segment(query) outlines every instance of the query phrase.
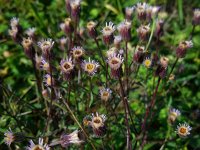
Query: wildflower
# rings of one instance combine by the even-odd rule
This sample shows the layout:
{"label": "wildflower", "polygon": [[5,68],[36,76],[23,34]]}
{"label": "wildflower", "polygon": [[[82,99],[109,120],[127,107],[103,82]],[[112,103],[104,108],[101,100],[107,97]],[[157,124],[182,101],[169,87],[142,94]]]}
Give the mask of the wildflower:
{"label": "wildflower", "polygon": [[9,146],[12,145],[10,144],[14,142],[16,138],[14,134],[10,128],[9,127],[9,131],[8,129],[4,134],[5,137],[4,138],[5,143]]}
{"label": "wildflower", "polygon": [[103,28],[101,32],[102,32],[103,36],[103,40],[106,45],[108,45],[112,43],[114,39],[114,35],[113,34],[115,30],[116,29],[114,24],[111,22],[106,22],[106,26]]}
{"label": "wildflower", "polygon": [[70,35],[73,31],[74,30],[73,27],[71,18],[66,18],[63,24],[62,22],[60,25],[61,30],[67,35]]}
{"label": "wildflower", "polygon": [[34,143],[31,139],[30,141],[30,145],[25,149],[30,150],[50,150],[50,148],[46,143],[45,145],[42,138],[39,138],[39,143],[38,144],[34,144]]}
{"label": "wildflower", "polygon": [[141,25],[137,30],[138,35],[140,40],[144,41],[148,38],[150,31],[150,25]]}
{"label": "wildflower", "polygon": [[20,41],[20,38],[18,32],[18,28],[14,27],[16,28],[13,28],[9,30],[8,29],[9,34],[14,41],[16,42]]}
{"label": "wildflower", "polygon": [[33,28],[28,28],[25,32],[27,35],[33,39],[35,38],[35,34],[36,28],[32,27]]}
{"label": "wildflower", "polygon": [[180,111],[178,109],[172,108],[174,109],[170,109],[168,119],[172,124],[176,119],[177,117],[181,115]]}
{"label": "wildflower", "polygon": [[62,59],[60,63],[61,70],[64,76],[65,81],[66,80],[69,80],[71,78],[72,72],[74,68],[74,64],[72,62],[72,58],[71,57],[67,59]]}
{"label": "wildflower", "polygon": [[155,17],[160,9],[160,7],[158,6],[148,6],[146,9],[146,17],[147,21],[151,21],[153,18],[154,17]]}
{"label": "wildflower", "polygon": [[14,28],[18,28],[19,26],[19,18],[13,17],[10,21],[10,25],[12,29]]}
{"label": "wildflower", "polygon": [[114,36],[114,44],[117,49],[121,48],[120,47],[121,42],[122,40],[122,38],[119,34],[118,36]]}
{"label": "wildflower", "polygon": [[134,8],[136,8],[136,12],[139,20],[142,21],[146,19],[146,10],[148,6],[148,4],[144,3],[137,3],[136,7]]}
{"label": "wildflower", "polygon": [[75,130],[75,131],[69,134],[63,134],[60,138],[60,143],[62,147],[66,147],[72,144],[78,144],[78,145],[84,142],[81,138],[81,136],[78,130]]}
{"label": "wildflower", "polygon": [[112,91],[108,88],[104,88],[100,89],[100,94],[101,100],[105,101],[105,102],[109,100],[111,96]]}
{"label": "wildflower", "polygon": [[82,47],[78,46],[73,48],[72,47],[72,52],[73,58],[78,59],[82,58],[84,56],[85,52],[85,51]]}
{"label": "wildflower", "polygon": [[176,55],[178,58],[182,58],[185,57],[187,49],[188,49],[193,47],[193,42],[191,41],[182,41],[184,42],[180,42],[179,45],[176,50]]}
{"label": "wildflower", "polygon": [[125,10],[126,19],[130,21],[131,20],[132,20],[133,15],[134,7],[126,7]]}
{"label": "wildflower", "polygon": [[44,81],[43,81],[46,87],[56,86],[55,85],[55,81],[53,77],[50,76],[52,75],[46,74],[44,77]]}
{"label": "wildflower", "polygon": [[175,79],[175,75],[174,74],[170,74],[169,79],[171,81]]}
{"label": "wildflower", "polygon": [[93,61],[95,60],[90,60],[90,57],[88,61],[84,60],[82,64],[82,67],[85,72],[86,72],[91,76],[92,76],[96,73],[99,66],[98,62]]}
{"label": "wildflower", "polygon": [[106,122],[106,116],[104,114],[100,115],[96,112],[96,114],[92,114],[92,119],[91,124],[93,131],[95,135],[95,136],[99,137],[105,135],[106,131],[105,120]]}
{"label": "wildflower", "polygon": [[30,57],[28,58],[32,59],[34,55],[33,43],[32,38],[28,37],[29,38],[23,38],[22,45],[24,49],[24,51],[27,57]]}
{"label": "wildflower", "polygon": [[143,46],[137,46],[136,49],[136,51],[133,57],[133,60],[137,63],[141,64],[143,62],[145,53],[144,54],[145,47]]}
{"label": "wildflower", "polygon": [[74,20],[76,23],[78,21],[80,14],[80,6],[81,0],[71,0],[70,2],[71,12],[71,16]]}
{"label": "wildflower", "polygon": [[176,132],[179,136],[183,138],[187,137],[190,133],[191,129],[192,131],[192,127],[191,127],[186,123],[180,124],[179,122],[179,125],[177,127]]}
{"label": "wildflower", "polygon": [[69,14],[71,14],[71,11],[70,0],[65,0],[66,9]]}
{"label": "wildflower", "polygon": [[123,21],[123,22],[119,24],[117,28],[123,40],[128,41],[130,41],[131,37],[131,22],[127,20]]}
{"label": "wildflower", "polygon": [[160,59],[160,63],[163,68],[167,68],[168,66],[169,59],[166,57],[161,57]]}
{"label": "wildflower", "polygon": [[146,68],[150,68],[152,64],[152,60],[148,57],[146,57],[143,62],[143,63]]}
{"label": "wildflower", "polygon": [[83,119],[83,125],[87,127],[91,124],[91,120],[90,122],[91,117],[87,115],[87,117],[86,115]]}
{"label": "wildflower", "polygon": [[194,13],[193,16],[193,22],[192,20],[193,24],[194,25],[200,25],[200,9],[196,9],[192,12]]}
{"label": "wildflower", "polygon": [[35,53],[35,59],[36,67],[39,71],[41,64],[42,58],[37,55],[39,54]]}
{"label": "wildflower", "polygon": [[48,72],[49,74],[50,72],[50,66],[49,62],[47,62],[42,56],[41,60],[40,69]]}
{"label": "wildflower", "polygon": [[154,33],[155,37],[160,38],[163,34],[163,29],[164,21],[161,19],[157,20],[156,21],[156,27]]}
{"label": "wildflower", "polygon": [[115,53],[117,53],[117,48],[116,47],[112,47],[106,52],[106,56],[109,57],[111,56]]}
{"label": "wildflower", "polygon": [[111,69],[111,76],[114,78],[118,78],[120,75],[121,70],[121,66],[123,62],[124,58],[119,54],[118,55],[115,53],[114,53],[109,57],[108,58],[107,62]]}
{"label": "wildflower", "polygon": [[50,51],[52,48],[54,44],[54,41],[52,39],[48,39],[44,40],[44,39],[38,42],[38,46],[41,48],[42,52],[42,56],[47,60],[49,59],[50,55]]}
{"label": "wildflower", "polygon": [[97,35],[96,27],[97,23],[93,21],[91,21],[87,23],[87,29],[88,33],[91,38],[96,39]]}
{"label": "wildflower", "polygon": [[64,52],[65,49],[65,45],[66,47],[67,41],[68,39],[64,37],[63,37],[59,40],[60,47]]}

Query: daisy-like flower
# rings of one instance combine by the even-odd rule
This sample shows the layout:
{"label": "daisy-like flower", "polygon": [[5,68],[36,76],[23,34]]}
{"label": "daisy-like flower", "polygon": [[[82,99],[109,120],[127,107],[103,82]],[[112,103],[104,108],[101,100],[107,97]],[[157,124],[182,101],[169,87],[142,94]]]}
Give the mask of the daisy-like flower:
{"label": "daisy-like flower", "polygon": [[29,59],[33,58],[34,54],[33,47],[33,43],[32,38],[28,37],[29,38],[23,38],[22,45],[24,49],[24,51],[27,57],[31,58]]}
{"label": "daisy-like flower", "polygon": [[169,112],[168,120],[172,123],[175,121],[177,117],[181,115],[180,111],[178,109],[172,108],[171,108]]}
{"label": "daisy-like flower", "polygon": [[28,150],[50,150],[50,146],[49,148],[48,144],[44,143],[43,139],[41,138],[39,138],[39,142],[40,143],[36,144],[31,140],[30,141],[30,145],[27,147],[25,148]]}
{"label": "daisy-like flower", "polygon": [[50,51],[52,48],[54,44],[54,41],[52,39],[48,39],[44,40],[44,39],[38,42],[38,46],[41,48],[43,57],[44,57],[47,61],[50,55]]}
{"label": "daisy-like flower", "polygon": [[196,9],[192,12],[194,13],[193,16],[193,25],[200,25],[200,9]]}
{"label": "daisy-like flower", "polygon": [[13,17],[10,21],[10,25],[12,29],[14,28],[18,28],[19,24],[19,18]]}
{"label": "daisy-like flower", "polygon": [[72,33],[73,31],[73,27],[71,18],[66,18],[63,24],[62,22],[60,25],[61,30],[64,32],[65,32],[66,35],[68,35]]}
{"label": "daisy-like flower", "polygon": [[141,25],[137,30],[138,35],[140,40],[145,41],[147,39],[150,32],[150,25]]}
{"label": "daisy-like flower", "polygon": [[113,53],[109,58],[108,56],[107,62],[111,70],[111,76],[114,78],[118,78],[120,75],[121,70],[121,66],[123,62],[124,58],[119,54]]}
{"label": "daisy-like flower", "polygon": [[109,58],[111,56],[115,53],[117,53],[117,48],[116,47],[112,47],[106,52],[106,56]]}
{"label": "daisy-like flower", "polygon": [[8,129],[4,134],[5,137],[4,138],[5,143],[9,146],[12,145],[10,144],[14,142],[16,138],[14,134],[10,128],[9,127],[9,131]]}
{"label": "daisy-like flower", "polygon": [[64,52],[65,49],[65,45],[66,47],[67,41],[68,39],[66,37],[62,37],[59,41],[60,47]]}
{"label": "daisy-like flower", "polygon": [[8,31],[9,34],[15,42],[16,41],[18,40],[18,28],[16,27],[14,28],[13,28],[9,30]]}
{"label": "daisy-like flower", "polygon": [[184,42],[180,42],[178,48],[176,50],[176,55],[178,58],[182,58],[185,57],[187,49],[194,47],[193,46],[193,42],[191,41],[182,41]]}
{"label": "daisy-like flower", "polygon": [[103,115],[99,115],[97,112],[94,114],[92,114],[92,117],[91,126],[95,135],[95,136],[99,137],[105,135],[106,131],[105,123],[106,119],[106,115],[102,114]]}
{"label": "daisy-like flower", "polygon": [[33,28],[28,28],[25,32],[29,37],[34,38],[35,36],[35,34],[36,28],[32,27]]}
{"label": "daisy-like flower", "polygon": [[78,145],[84,142],[81,138],[81,136],[78,130],[75,130],[75,131],[69,134],[63,134],[60,138],[60,143],[62,147],[66,147],[72,144],[77,144]]}
{"label": "daisy-like flower", "polygon": [[80,8],[81,0],[72,0],[70,1],[71,11],[71,16],[74,21],[78,21],[80,14]]}
{"label": "daisy-like flower", "polygon": [[133,13],[134,9],[134,7],[126,7],[125,10],[126,19],[130,21],[131,20],[132,20]]}
{"label": "daisy-like flower", "polygon": [[[44,77],[44,81],[43,81],[46,87],[56,86],[55,85],[55,81],[53,77],[50,76],[52,75],[46,74]],[[52,82],[51,80],[52,78]]]}
{"label": "daisy-like flower", "polygon": [[64,76],[65,81],[66,80],[69,80],[70,79],[72,74],[71,74],[74,68],[74,65],[72,61],[72,60],[71,56],[70,58],[64,59],[61,60],[60,65],[61,70]]}
{"label": "daisy-like flower", "polygon": [[154,36],[158,38],[162,36],[163,35],[163,31],[164,21],[161,19],[157,19],[156,22],[156,27],[154,32]]}
{"label": "daisy-like flower", "polygon": [[97,33],[96,29],[97,23],[93,21],[89,21],[87,24],[87,28],[88,34],[91,38],[95,39],[97,37]]}
{"label": "daisy-like flower", "polygon": [[143,46],[139,46],[139,44],[136,48],[136,51],[133,57],[133,59],[135,62],[140,64],[143,63],[145,52],[144,54],[145,47]]}
{"label": "daisy-like flower", "polygon": [[114,35],[113,34],[116,29],[115,25],[110,21],[111,22],[106,22],[106,26],[104,27],[103,28],[101,32],[102,32],[103,36],[103,40],[106,45],[108,45],[112,43],[114,39]]}
{"label": "daisy-like flower", "polygon": [[187,123],[180,124],[179,122],[179,125],[177,127],[176,132],[180,137],[185,138],[189,135],[191,130],[192,130],[192,126],[191,128]]}
{"label": "daisy-like flower", "polygon": [[120,45],[122,41],[122,37],[119,35],[115,36],[114,37],[114,44],[117,49],[120,49]]}
{"label": "daisy-like flower", "polygon": [[156,16],[158,12],[160,9],[160,7],[158,6],[148,6],[146,9],[146,18],[149,22],[150,21],[152,20],[154,16]]}
{"label": "daisy-like flower", "polygon": [[148,4],[144,3],[137,3],[136,7],[135,7],[138,18],[138,19],[142,21],[146,19],[146,10],[148,6]]}
{"label": "daisy-like flower", "polygon": [[89,74],[91,76],[92,76],[96,73],[98,68],[99,68],[99,63],[94,61],[95,60],[90,60],[90,56],[88,61],[84,60],[81,66],[82,66],[83,70]]}
{"label": "daisy-like flower", "polygon": [[160,59],[160,63],[163,68],[167,68],[168,66],[169,59],[166,57],[161,57]]}
{"label": "daisy-like flower", "polygon": [[77,59],[81,59],[85,54],[85,50],[81,47],[79,46],[75,46],[77,47],[73,47],[72,50],[72,54],[73,58]]}
{"label": "daisy-like flower", "polygon": [[130,41],[131,37],[131,21],[125,20],[119,24],[117,28],[123,40],[128,41]]}
{"label": "daisy-like flower", "polygon": [[103,88],[101,89],[100,90],[100,94],[101,100],[105,101],[106,103],[111,97],[112,91],[108,88]]}
{"label": "daisy-like flower", "polygon": [[146,57],[143,62],[143,64],[146,68],[150,68],[152,65],[152,59],[151,61],[150,57]]}
{"label": "daisy-like flower", "polygon": [[48,72],[49,74],[50,72],[50,66],[49,62],[47,62],[42,56],[41,59],[40,69]]}

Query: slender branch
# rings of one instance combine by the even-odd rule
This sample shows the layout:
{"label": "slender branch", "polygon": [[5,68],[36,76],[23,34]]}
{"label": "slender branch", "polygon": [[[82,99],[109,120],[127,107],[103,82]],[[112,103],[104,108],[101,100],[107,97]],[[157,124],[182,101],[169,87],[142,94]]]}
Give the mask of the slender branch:
{"label": "slender branch", "polygon": [[179,59],[178,57],[177,57],[174,63],[168,76],[167,79],[168,80],[176,65]]}

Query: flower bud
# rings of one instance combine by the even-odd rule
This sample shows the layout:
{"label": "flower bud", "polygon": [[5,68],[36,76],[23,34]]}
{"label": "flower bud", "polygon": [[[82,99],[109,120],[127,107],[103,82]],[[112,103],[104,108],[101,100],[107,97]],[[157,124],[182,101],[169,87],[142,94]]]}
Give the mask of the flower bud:
{"label": "flower bud", "polygon": [[115,30],[115,25],[111,22],[107,23],[109,22],[106,22],[106,26],[103,28],[101,32],[102,32],[103,36],[103,40],[105,44],[105,45],[109,45],[112,44],[112,43],[114,39],[114,35],[113,34]]}
{"label": "flower bud", "polygon": [[140,40],[142,41],[146,41],[148,39],[150,31],[150,25],[141,25],[137,30],[138,35]]}
{"label": "flower bud", "polygon": [[140,21],[142,21],[146,20],[146,9],[148,6],[148,4],[144,3],[137,3],[136,8],[135,6],[136,10],[137,16]]}
{"label": "flower bud", "polygon": [[130,21],[132,20],[133,16],[134,7],[126,7],[125,10],[125,15],[127,20]]}
{"label": "flower bud", "polygon": [[122,41],[122,38],[119,34],[118,36],[114,36],[114,44],[117,49],[120,49],[120,45]]}
{"label": "flower bud", "polygon": [[160,19],[161,20],[156,20],[156,27],[154,32],[154,36],[158,38],[160,38],[163,34],[163,29],[164,21]]}
{"label": "flower bud", "polygon": [[192,20],[193,25],[200,25],[200,9],[195,9],[194,11],[193,18],[193,22]]}
{"label": "flower bud", "polygon": [[143,63],[144,58],[145,54],[144,52],[145,48],[146,47],[141,46],[137,46],[136,49],[135,53],[133,57],[133,61],[135,61],[135,62],[140,64]]}
{"label": "flower bud", "polygon": [[97,35],[96,27],[97,23],[92,21],[91,21],[87,23],[87,28],[88,34],[91,38],[96,39]]}
{"label": "flower bud", "polygon": [[182,41],[184,42],[180,42],[179,45],[176,50],[176,55],[178,58],[182,58],[185,57],[187,49],[194,47],[193,46],[193,45],[192,41]]}
{"label": "flower bud", "polygon": [[71,0],[70,2],[71,12],[71,16],[73,20],[77,23],[79,20],[81,7],[80,6],[81,0]]}
{"label": "flower bud", "polygon": [[34,53],[33,42],[31,38],[29,37],[27,38],[23,38],[22,45],[24,49],[24,51],[27,57],[31,59],[33,59],[33,58],[35,54]]}
{"label": "flower bud", "polygon": [[72,34],[73,30],[74,30],[73,27],[71,18],[66,18],[63,24],[62,22],[60,25],[61,30],[64,32],[65,32],[66,35],[68,35]]}
{"label": "flower bud", "polygon": [[124,41],[130,41],[131,37],[131,22],[127,20],[123,21],[123,22],[119,24],[117,28],[121,36]]}

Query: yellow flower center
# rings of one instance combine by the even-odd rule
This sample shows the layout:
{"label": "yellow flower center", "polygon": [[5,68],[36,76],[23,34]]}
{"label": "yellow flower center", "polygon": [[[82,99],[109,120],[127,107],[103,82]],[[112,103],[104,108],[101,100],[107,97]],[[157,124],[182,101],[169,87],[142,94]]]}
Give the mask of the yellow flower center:
{"label": "yellow flower center", "polygon": [[47,85],[51,85],[51,77],[48,77],[46,80]]}
{"label": "yellow flower center", "polygon": [[103,96],[105,97],[109,96],[109,93],[107,92],[103,92]]}
{"label": "yellow flower center", "polygon": [[183,127],[180,127],[179,133],[180,131],[181,134],[185,134],[187,132],[187,128]]}
{"label": "yellow flower center", "polygon": [[119,63],[119,60],[115,59],[112,59],[111,62],[111,64],[115,65]]}
{"label": "yellow flower center", "polygon": [[89,64],[86,64],[85,70],[89,72],[91,72],[95,69],[95,65],[91,63],[87,63]]}
{"label": "yellow flower center", "polygon": [[148,59],[147,58],[144,62],[145,67],[148,67],[149,68],[151,64],[151,60]]}
{"label": "yellow flower center", "polygon": [[43,146],[37,145],[36,145],[30,150],[45,150]]}

